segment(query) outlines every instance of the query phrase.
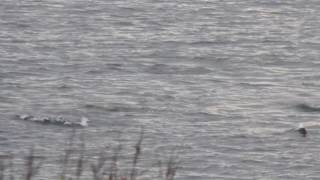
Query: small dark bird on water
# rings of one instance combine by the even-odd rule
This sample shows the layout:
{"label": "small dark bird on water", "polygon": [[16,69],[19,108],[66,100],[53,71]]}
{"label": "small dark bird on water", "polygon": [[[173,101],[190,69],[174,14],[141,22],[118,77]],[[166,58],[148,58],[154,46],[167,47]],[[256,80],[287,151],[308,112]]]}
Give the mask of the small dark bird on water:
{"label": "small dark bird on water", "polygon": [[297,131],[303,136],[301,137],[306,137],[307,135],[307,131],[305,127],[304,127],[302,123],[299,125],[299,127]]}

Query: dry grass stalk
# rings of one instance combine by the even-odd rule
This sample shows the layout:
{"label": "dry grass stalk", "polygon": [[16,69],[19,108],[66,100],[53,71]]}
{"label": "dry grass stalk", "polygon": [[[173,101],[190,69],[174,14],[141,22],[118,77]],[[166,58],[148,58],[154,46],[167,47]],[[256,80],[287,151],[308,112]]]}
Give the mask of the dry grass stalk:
{"label": "dry grass stalk", "polygon": [[171,155],[168,161],[167,166],[165,177],[165,180],[173,180],[179,167],[178,165],[181,163],[176,159],[178,159],[175,155]]}
{"label": "dry grass stalk", "polygon": [[118,163],[119,155],[121,151],[122,147],[120,143],[117,148],[114,150],[114,154],[113,154],[111,163],[110,167],[109,178],[107,179],[112,180],[117,180],[118,178]]}
{"label": "dry grass stalk", "polygon": [[0,180],[2,180],[6,179],[5,177],[9,176],[8,180],[14,180],[13,165],[13,158],[15,158],[11,155],[9,154],[7,155],[0,155]]}
{"label": "dry grass stalk", "polygon": [[[26,172],[25,179],[27,180],[31,180],[39,171],[43,162],[44,157],[40,156],[35,156],[34,153],[34,149],[33,146],[30,150],[30,154],[26,157]],[[36,163],[36,159],[40,159],[40,162]]]}
{"label": "dry grass stalk", "polygon": [[9,160],[8,166],[9,172],[9,180],[14,180],[15,179],[14,174],[14,166],[13,161],[14,157],[12,156]]}
{"label": "dry grass stalk", "polygon": [[96,164],[92,164],[91,167],[91,168],[93,175],[94,180],[101,180],[103,177],[103,175],[105,163],[107,160],[106,152],[103,150],[102,150],[99,155],[98,160]]}
{"label": "dry grass stalk", "polygon": [[159,159],[157,164],[159,169],[158,178],[163,179],[163,164],[161,160],[160,161]]}
{"label": "dry grass stalk", "polygon": [[0,180],[3,180],[4,178],[6,167],[5,162],[1,160],[0,163]]}
{"label": "dry grass stalk", "polygon": [[64,152],[64,155],[62,163],[62,171],[60,175],[60,180],[66,180],[66,176],[69,169],[68,168],[69,163],[71,155],[73,152],[73,148],[74,138],[76,134],[76,130],[74,129],[73,128],[72,133],[67,142],[66,148]]}
{"label": "dry grass stalk", "polygon": [[130,180],[135,180],[137,175],[137,166],[139,158],[141,154],[141,150],[142,142],[144,137],[144,133],[143,128],[140,133],[140,136],[136,145],[135,146],[135,153],[133,157],[133,161],[131,170],[130,175]]}
{"label": "dry grass stalk", "polygon": [[[144,173],[150,171],[147,169],[138,171],[140,157],[142,153],[142,143],[144,139],[144,131],[141,130],[139,138],[137,142],[134,146],[134,154],[133,154],[131,167],[119,167],[120,156],[122,148],[121,143],[111,151],[105,148],[101,151],[97,159],[97,161],[91,164],[92,179],[97,180],[137,180]],[[79,180],[83,178],[85,163],[89,161],[85,159],[86,149],[83,132],[80,137],[80,145],[75,147],[74,146],[76,133],[74,130],[67,142],[67,146],[64,152],[63,158],[61,162],[62,164],[62,170],[60,175],[59,173],[60,180],[73,180],[71,179]],[[32,180],[38,173],[42,164],[43,157],[39,156],[35,156],[34,148],[31,148],[28,156],[26,156],[25,172],[24,180]],[[159,179],[168,180],[173,180],[179,167],[178,166],[177,156],[171,155],[165,165],[161,160],[158,161],[159,171]],[[13,156],[6,156],[4,157],[0,156],[0,180],[15,180],[14,171]],[[110,166],[106,167],[106,162],[110,159]],[[128,175],[123,175],[120,171],[126,171]],[[111,158],[106,152],[112,152]],[[74,153],[75,150],[80,153]],[[74,173],[70,173],[72,169]],[[129,171],[124,169],[129,168]],[[75,160],[77,161],[70,161]]]}
{"label": "dry grass stalk", "polygon": [[80,148],[79,157],[77,163],[76,176],[76,180],[79,180],[82,174],[84,166],[84,161],[85,161],[84,157],[85,151],[85,143],[83,131],[80,137],[80,143],[81,141]]}

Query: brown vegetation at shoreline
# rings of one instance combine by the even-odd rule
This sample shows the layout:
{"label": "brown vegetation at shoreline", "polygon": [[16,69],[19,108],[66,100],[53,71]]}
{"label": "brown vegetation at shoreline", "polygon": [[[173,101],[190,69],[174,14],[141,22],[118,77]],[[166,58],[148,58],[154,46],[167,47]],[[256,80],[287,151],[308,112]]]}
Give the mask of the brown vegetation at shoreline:
{"label": "brown vegetation at shoreline", "polygon": [[[106,148],[102,148],[97,158],[86,156],[86,146],[83,133],[79,135],[80,144],[75,147],[76,132],[74,131],[68,140],[67,144],[61,159],[62,159],[60,164],[61,170],[59,174],[57,174],[57,180],[79,180],[83,179],[102,180],[132,180],[149,179],[141,176],[147,172],[149,168],[141,167],[140,162],[142,154],[142,143],[144,139],[144,133],[141,131],[139,138],[134,147],[134,151],[129,164],[126,164],[126,167],[119,167],[119,162],[124,157],[120,155],[123,146],[120,144],[113,148],[112,152],[107,152]],[[37,179],[37,176],[41,171],[45,159],[49,157],[36,155],[34,146],[29,150],[29,154],[23,159],[24,165],[17,167],[18,166],[15,162],[15,155],[0,155],[0,180],[15,180],[19,179],[30,180]],[[173,180],[179,167],[179,162],[177,156],[172,155],[164,163],[161,159],[156,163],[159,169],[159,174],[157,178],[153,178],[151,179],[168,180]],[[21,169],[21,175],[17,176],[16,169]]]}

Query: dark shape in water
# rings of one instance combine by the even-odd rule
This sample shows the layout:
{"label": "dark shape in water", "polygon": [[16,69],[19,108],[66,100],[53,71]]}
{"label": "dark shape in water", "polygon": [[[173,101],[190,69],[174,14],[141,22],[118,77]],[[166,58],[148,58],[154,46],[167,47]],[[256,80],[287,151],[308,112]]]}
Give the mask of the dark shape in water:
{"label": "dark shape in water", "polygon": [[301,137],[306,137],[307,135],[307,131],[305,127],[304,128],[303,124],[300,124],[298,129],[296,130],[303,136]]}
{"label": "dark shape in water", "polygon": [[311,106],[307,104],[298,104],[296,107],[301,110],[305,112],[320,112],[320,107],[317,107]]}

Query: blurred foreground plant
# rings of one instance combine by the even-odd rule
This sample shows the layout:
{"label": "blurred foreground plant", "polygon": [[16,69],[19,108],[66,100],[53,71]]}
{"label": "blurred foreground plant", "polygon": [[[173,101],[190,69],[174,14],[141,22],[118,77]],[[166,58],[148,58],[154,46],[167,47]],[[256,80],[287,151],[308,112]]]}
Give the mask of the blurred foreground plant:
{"label": "blurred foreground plant", "polygon": [[[106,148],[101,149],[97,158],[86,156],[86,146],[83,133],[79,135],[80,144],[75,146],[76,131],[74,130],[68,140],[60,163],[61,171],[59,175],[59,180],[78,180],[82,179],[105,180],[137,180],[142,179],[141,174],[145,173],[138,170],[149,168],[142,168],[139,161],[142,154],[142,145],[144,137],[144,132],[142,129],[138,140],[134,147],[134,152],[131,158],[131,167],[127,165],[126,167],[119,167],[119,161],[123,160],[124,157],[120,155],[121,153],[122,147],[121,143],[110,151],[109,153]],[[21,168],[26,172],[19,176],[17,175],[16,170],[19,169],[18,165],[14,163],[15,157],[12,155],[0,155],[0,180],[10,180],[23,179],[28,180],[37,179],[37,176],[40,172],[45,159],[49,159],[47,157],[35,155],[35,151],[33,147],[30,150],[28,155],[24,159],[25,165]],[[158,165],[159,167],[159,177],[155,179],[164,180],[173,180],[179,167],[180,163],[177,156],[171,155],[165,164],[159,159]],[[165,172],[163,169],[163,163],[165,166]],[[149,178],[142,178],[147,179]]]}

